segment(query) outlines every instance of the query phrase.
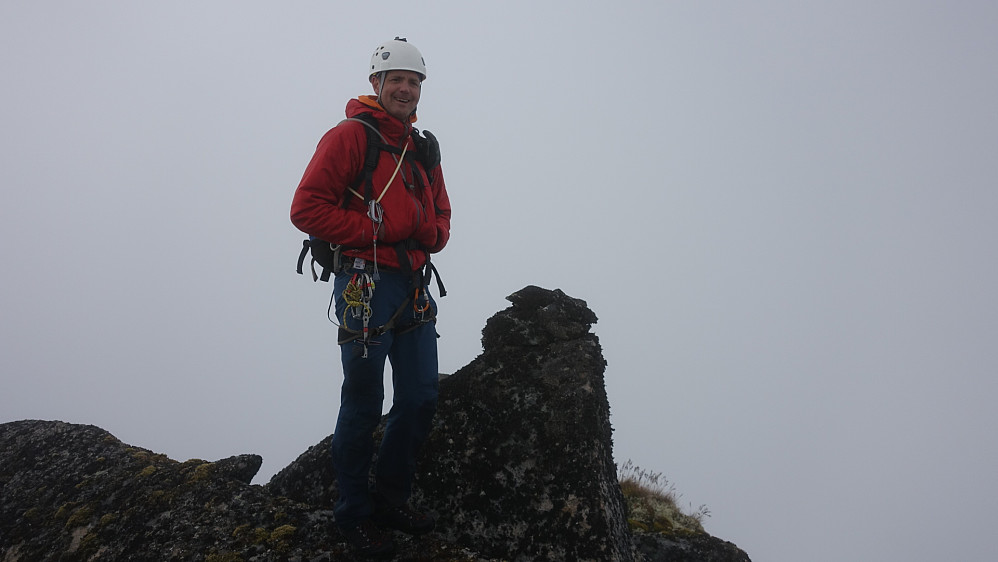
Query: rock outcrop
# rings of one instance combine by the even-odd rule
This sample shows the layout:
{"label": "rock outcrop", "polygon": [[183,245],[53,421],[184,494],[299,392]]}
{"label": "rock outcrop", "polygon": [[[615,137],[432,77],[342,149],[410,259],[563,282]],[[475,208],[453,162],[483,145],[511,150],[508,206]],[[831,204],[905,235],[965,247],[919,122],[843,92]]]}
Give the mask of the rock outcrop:
{"label": "rock outcrop", "polygon": [[[678,536],[632,535],[613,460],[609,407],[603,382],[604,363],[597,337],[589,332],[596,318],[583,301],[550,290],[528,287],[508,297],[513,306],[491,317],[483,331],[483,353],[465,368],[441,380],[439,409],[432,435],[422,453],[413,501],[438,515],[438,532],[418,539],[401,538],[398,560],[596,560],[605,561],[675,560],[748,561],[747,555],[732,545],[706,535]],[[195,460],[180,462],[122,442],[100,428],[45,421],[22,421],[0,425],[0,561],[39,560],[353,560],[344,542],[334,528],[331,506],[337,494],[328,456],[330,437],[309,449],[264,486],[249,484],[261,464],[260,456],[243,455],[214,462]]]}

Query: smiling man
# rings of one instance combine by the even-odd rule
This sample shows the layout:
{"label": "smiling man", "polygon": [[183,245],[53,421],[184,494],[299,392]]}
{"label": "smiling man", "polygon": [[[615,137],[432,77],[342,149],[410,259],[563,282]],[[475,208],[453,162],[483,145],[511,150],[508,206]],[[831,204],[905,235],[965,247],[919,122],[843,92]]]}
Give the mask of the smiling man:
{"label": "smiling man", "polygon": [[402,121],[408,120],[409,116],[414,114],[419,100],[423,75],[413,71],[403,70],[381,71],[370,77],[371,82],[377,95],[377,100],[386,112]]}
{"label": "smiling man", "polygon": [[[340,495],[334,510],[338,528],[361,555],[378,556],[391,554],[395,547],[385,529],[420,535],[432,530],[436,522],[428,515],[414,510],[409,504],[417,454],[428,435],[437,404],[438,382],[436,303],[426,288],[435,270],[430,264],[430,255],[443,249],[449,239],[451,209],[440,166],[439,148],[434,136],[427,132],[422,137],[413,126],[426,70],[421,53],[403,38],[381,44],[372,55],[368,78],[375,92],[347,102],[346,119],[323,136],[293,197],[291,222],[308,236],[313,259],[334,276],[333,290],[343,375],[339,411],[332,443],[332,457]],[[374,445],[372,435],[381,418],[384,397],[383,378],[386,359],[392,363],[394,398],[378,453],[374,489],[368,489]]]}

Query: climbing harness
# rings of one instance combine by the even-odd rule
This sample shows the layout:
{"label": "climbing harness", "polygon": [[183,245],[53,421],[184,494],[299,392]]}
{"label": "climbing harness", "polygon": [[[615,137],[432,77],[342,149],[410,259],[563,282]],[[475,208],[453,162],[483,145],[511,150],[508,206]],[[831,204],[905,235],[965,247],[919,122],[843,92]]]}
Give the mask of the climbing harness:
{"label": "climbing harness", "polygon": [[[364,347],[363,357],[367,358],[368,346],[378,343],[373,339],[393,330],[396,335],[404,334],[436,319],[435,311],[426,288],[429,274],[424,274],[422,268],[412,272],[412,280],[416,288],[406,297],[388,320],[380,326],[371,326],[370,322],[373,312],[371,305],[375,289],[375,282],[365,263],[365,269],[360,271],[343,268],[352,274],[350,280],[341,294],[346,307],[339,323],[338,345],[360,340]],[[399,321],[410,308],[413,322],[399,327]],[[348,322],[350,318],[361,321],[360,329],[350,328]],[[441,296],[446,296],[446,291],[438,276],[437,281]],[[335,292],[331,297],[329,310],[332,310]],[[328,317],[333,321],[331,312]]]}

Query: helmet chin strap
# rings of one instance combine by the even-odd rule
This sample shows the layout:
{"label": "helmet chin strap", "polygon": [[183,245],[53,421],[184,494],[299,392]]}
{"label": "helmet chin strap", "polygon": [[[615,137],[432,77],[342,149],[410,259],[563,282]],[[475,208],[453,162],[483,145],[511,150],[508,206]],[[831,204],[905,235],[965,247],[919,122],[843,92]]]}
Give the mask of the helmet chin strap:
{"label": "helmet chin strap", "polygon": [[387,71],[382,71],[377,74],[379,84],[378,99],[379,104],[381,104],[381,98],[383,91],[384,86],[387,75]]}

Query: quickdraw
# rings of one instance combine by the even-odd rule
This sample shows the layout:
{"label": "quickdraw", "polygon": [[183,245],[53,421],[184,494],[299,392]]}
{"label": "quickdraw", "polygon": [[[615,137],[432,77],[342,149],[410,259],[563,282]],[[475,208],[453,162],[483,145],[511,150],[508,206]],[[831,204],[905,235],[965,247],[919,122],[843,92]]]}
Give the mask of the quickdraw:
{"label": "quickdraw", "polygon": [[373,278],[380,281],[380,275],[378,269],[377,251],[378,249],[378,237],[383,221],[383,209],[380,204],[380,196],[378,200],[371,200],[368,205],[368,216],[372,222],[372,230],[373,266]]}
{"label": "quickdraw", "polygon": [[368,273],[359,273],[353,275],[341,294],[347,306],[343,314],[343,326],[347,326],[347,314],[350,313],[354,319],[362,319],[363,359],[368,357],[368,346],[370,342],[370,329],[369,324],[372,313],[370,303],[373,297],[375,286],[374,281]]}

